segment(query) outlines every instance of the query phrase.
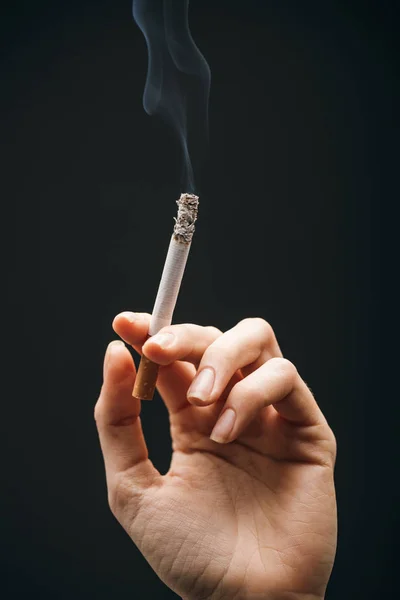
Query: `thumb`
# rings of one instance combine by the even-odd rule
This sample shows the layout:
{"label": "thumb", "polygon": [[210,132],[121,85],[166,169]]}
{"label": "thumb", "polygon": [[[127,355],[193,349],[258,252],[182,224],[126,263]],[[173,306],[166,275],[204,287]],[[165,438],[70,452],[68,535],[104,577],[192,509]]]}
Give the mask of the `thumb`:
{"label": "thumb", "polygon": [[106,470],[107,483],[111,507],[114,511],[113,503],[120,504],[120,491],[124,489],[129,490],[130,495],[139,494],[153,483],[156,478],[161,477],[149,459],[146,445],[139,416],[141,405],[140,401],[131,395],[136,373],[133,358],[122,341],[114,341],[109,344],[106,352],[104,364],[104,380],[100,395],[95,407],[95,418]]}

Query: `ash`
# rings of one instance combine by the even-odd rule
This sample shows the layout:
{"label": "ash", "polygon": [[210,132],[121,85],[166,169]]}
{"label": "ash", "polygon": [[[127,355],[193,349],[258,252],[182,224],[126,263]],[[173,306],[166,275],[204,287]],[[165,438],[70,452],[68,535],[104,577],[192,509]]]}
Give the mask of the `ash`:
{"label": "ash", "polygon": [[199,200],[198,196],[193,194],[183,193],[177,202],[178,206],[178,211],[177,218],[174,218],[175,222],[174,231],[174,239],[182,243],[191,244],[192,239],[195,228],[195,223],[197,216]]}

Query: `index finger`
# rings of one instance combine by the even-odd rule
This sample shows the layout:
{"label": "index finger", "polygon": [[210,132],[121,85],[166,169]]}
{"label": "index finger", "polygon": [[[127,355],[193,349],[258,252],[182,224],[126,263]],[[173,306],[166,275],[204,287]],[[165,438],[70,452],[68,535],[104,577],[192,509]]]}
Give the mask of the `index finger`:
{"label": "index finger", "polygon": [[[157,382],[157,388],[170,414],[175,414],[186,407],[190,407],[186,397],[187,391],[192,381],[195,374],[195,369],[193,365],[186,362],[174,362],[166,366],[161,366],[159,372]],[[129,344],[140,354],[142,354],[142,348],[148,337],[148,333],[151,315],[147,313],[141,313],[123,312],[116,316],[113,322],[113,327],[115,331],[123,340]]]}

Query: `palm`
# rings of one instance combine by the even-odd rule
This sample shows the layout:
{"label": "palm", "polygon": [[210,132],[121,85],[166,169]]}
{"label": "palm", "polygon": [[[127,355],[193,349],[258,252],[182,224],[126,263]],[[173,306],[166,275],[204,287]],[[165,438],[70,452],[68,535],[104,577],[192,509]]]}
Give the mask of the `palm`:
{"label": "palm", "polygon": [[[222,581],[232,595],[246,583],[246,587],[253,585],[255,593],[265,594],[266,590],[318,593],[329,575],[335,549],[335,526],[331,519],[334,494],[332,468],[314,462],[302,452],[300,440],[292,438],[292,443],[286,446],[289,457],[281,456],[282,439],[286,437],[288,424],[281,420],[272,407],[264,409],[261,428],[268,431],[259,431],[258,443],[254,443],[254,437],[244,436],[229,445],[219,445],[209,439],[210,421],[215,420],[215,407],[202,408],[188,407],[171,417],[171,431],[174,450],[170,469],[160,485],[151,490],[143,503],[130,534],[146,557],[167,585],[183,596],[190,593],[200,598],[211,596]],[[280,421],[273,429],[268,426],[272,420]]]}

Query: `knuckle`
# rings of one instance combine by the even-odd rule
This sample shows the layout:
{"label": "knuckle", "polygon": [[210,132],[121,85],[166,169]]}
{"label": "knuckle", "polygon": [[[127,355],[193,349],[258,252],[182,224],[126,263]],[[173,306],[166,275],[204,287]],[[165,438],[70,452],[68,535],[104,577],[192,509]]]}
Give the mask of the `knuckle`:
{"label": "knuckle", "polygon": [[259,334],[261,333],[262,337],[268,340],[274,338],[275,336],[272,326],[264,319],[260,317],[250,317],[241,321],[240,323],[250,327]]}
{"label": "knuckle", "polygon": [[297,369],[293,363],[287,359],[280,357],[276,357],[270,360],[273,362],[274,368],[278,371],[287,379],[293,382],[298,377],[298,373]]}
{"label": "knuckle", "polygon": [[222,334],[221,330],[214,326],[207,326],[203,328],[205,329],[205,331],[210,334],[216,338],[222,335]]}
{"label": "knuckle", "polygon": [[252,320],[254,324],[257,328],[263,329],[265,331],[269,333],[273,332],[272,326],[264,319],[260,317],[253,317]]}

